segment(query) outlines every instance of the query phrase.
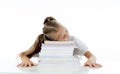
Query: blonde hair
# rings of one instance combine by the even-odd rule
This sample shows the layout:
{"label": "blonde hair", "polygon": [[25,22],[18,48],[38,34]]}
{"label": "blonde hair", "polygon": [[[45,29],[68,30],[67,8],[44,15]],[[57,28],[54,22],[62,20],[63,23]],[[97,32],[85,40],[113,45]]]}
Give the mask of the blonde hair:
{"label": "blonde hair", "polygon": [[36,41],[35,42],[34,47],[33,45],[34,49],[31,50],[33,51],[26,55],[30,58],[35,54],[42,51],[41,50],[42,42],[43,44],[45,40],[49,40],[53,41],[54,40],[53,36],[54,38],[54,34],[56,34],[56,31],[57,33],[59,26],[60,28],[60,24],[56,22],[58,21],[54,18],[50,16],[51,17],[46,17],[43,23],[44,25],[43,30],[43,34],[41,34],[38,36]]}
{"label": "blonde hair", "polygon": [[59,27],[60,27],[60,24],[56,22],[58,21],[54,18],[54,17],[50,16],[50,17],[45,18],[44,22],[43,33],[45,38],[43,39],[48,40],[54,40],[53,36],[54,37],[53,35],[57,32]]}

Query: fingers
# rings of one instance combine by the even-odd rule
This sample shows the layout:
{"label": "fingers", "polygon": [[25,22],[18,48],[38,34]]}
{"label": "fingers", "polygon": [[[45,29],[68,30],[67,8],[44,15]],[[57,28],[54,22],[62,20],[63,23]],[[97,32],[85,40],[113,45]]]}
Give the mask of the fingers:
{"label": "fingers", "polygon": [[36,66],[38,65],[32,62],[23,62],[19,64],[18,63],[17,67],[27,67]]}
{"label": "fingers", "polygon": [[88,63],[85,63],[84,66],[87,66],[92,67],[92,64]]}
{"label": "fingers", "polygon": [[102,67],[102,65],[95,63],[85,63],[84,66],[88,66],[92,68],[98,68]]}
{"label": "fingers", "polygon": [[96,63],[94,64],[93,65],[94,68],[99,68],[103,66],[101,65]]}
{"label": "fingers", "polygon": [[97,64],[96,64],[92,66],[94,67],[92,68],[98,68],[103,67],[101,65]]}

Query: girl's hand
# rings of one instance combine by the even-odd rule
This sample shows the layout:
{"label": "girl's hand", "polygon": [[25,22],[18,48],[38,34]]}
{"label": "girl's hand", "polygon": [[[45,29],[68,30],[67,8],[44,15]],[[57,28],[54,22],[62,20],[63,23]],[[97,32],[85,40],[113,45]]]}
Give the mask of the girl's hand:
{"label": "girl's hand", "polygon": [[36,64],[31,61],[29,60],[31,59],[26,58],[22,58],[22,62],[16,66],[19,67],[26,67],[37,66],[37,64]]}
{"label": "girl's hand", "polygon": [[88,67],[99,68],[103,66],[97,63],[96,62],[95,56],[92,55],[92,56],[88,58],[88,59],[84,64],[84,66],[90,66]]}
{"label": "girl's hand", "polygon": [[90,66],[88,67],[99,68],[103,66],[97,63],[96,62],[96,57],[89,51],[85,53],[85,57],[86,56],[88,60],[85,62],[84,66]]}
{"label": "girl's hand", "polygon": [[92,62],[88,60],[88,61],[84,63],[84,66],[88,66],[92,68],[99,68],[103,66],[95,62]]}

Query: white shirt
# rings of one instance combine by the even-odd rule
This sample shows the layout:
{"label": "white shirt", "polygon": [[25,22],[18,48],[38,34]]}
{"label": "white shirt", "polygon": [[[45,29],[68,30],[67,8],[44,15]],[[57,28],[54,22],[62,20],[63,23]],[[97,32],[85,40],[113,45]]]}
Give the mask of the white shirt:
{"label": "white shirt", "polygon": [[76,46],[75,50],[76,48],[77,50],[73,52],[73,54],[82,55],[83,55],[88,51],[88,47],[79,39],[73,36],[72,37],[71,35],[69,40],[74,41]]}

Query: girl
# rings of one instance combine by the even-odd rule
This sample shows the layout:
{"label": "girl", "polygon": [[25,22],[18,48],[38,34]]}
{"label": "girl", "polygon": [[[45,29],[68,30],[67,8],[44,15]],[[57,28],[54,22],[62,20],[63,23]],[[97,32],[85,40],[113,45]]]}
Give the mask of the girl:
{"label": "girl", "polygon": [[30,59],[33,55],[39,53],[41,51],[41,47],[42,43],[44,43],[45,40],[56,41],[67,41],[69,40],[74,41],[77,47],[77,48],[74,49],[79,49],[72,54],[75,55],[77,51],[77,55],[84,55],[87,59],[87,60],[84,65],[85,66],[87,66],[97,68],[102,67],[102,65],[101,65],[97,63],[96,64],[96,59],[94,55],[90,52],[85,44],[77,38],[73,36],[70,36],[69,33],[65,27],[58,22],[55,18],[51,17],[46,17],[44,21],[43,34],[40,34],[37,38],[35,42],[31,47],[32,48],[30,48],[26,51],[20,53],[20,55],[22,62],[17,66],[26,67],[35,66],[38,64],[33,63]]}

